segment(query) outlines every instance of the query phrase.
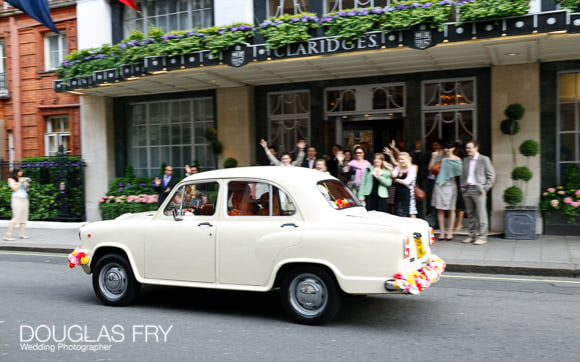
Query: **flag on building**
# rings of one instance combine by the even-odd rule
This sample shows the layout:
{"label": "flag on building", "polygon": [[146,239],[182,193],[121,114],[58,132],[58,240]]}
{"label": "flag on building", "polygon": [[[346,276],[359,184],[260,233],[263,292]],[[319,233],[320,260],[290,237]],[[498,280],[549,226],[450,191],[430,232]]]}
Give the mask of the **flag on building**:
{"label": "flag on building", "polygon": [[134,0],[117,0],[124,4],[128,6],[137,11],[139,11],[138,6],[137,8],[136,1]]}
{"label": "flag on building", "polygon": [[33,18],[54,32],[59,33],[54,24],[51,18],[50,14],[50,10],[48,4],[48,0],[5,0],[10,4],[15,7],[23,11],[24,13]]}

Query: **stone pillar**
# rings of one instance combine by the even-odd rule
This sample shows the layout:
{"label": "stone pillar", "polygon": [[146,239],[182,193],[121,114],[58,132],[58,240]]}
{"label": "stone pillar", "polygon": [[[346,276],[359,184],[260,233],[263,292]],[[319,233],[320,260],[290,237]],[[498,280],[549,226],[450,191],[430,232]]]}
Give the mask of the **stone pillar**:
{"label": "stone pillar", "polygon": [[214,22],[216,26],[220,26],[240,22],[252,24],[254,23],[254,15],[253,0],[238,0],[234,1],[228,0],[213,0],[214,8]]}
{"label": "stone pillar", "polygon": [[[528,183],[527,192],[524,196],[525,206],[538,206],[541,192],[541,172],[540,155],[530,158],[528,165],[524,156],[519,154],[519,145],[528,138],[539,142],[541,137],[540,132],[540,63],[528,63],[515,65],[493,66],[492,71],[491,89],[492,119],[491,125],[492,139],[492,158],[497,176],[496,181],[491,193],[493,206],[490,223],[492,231],[503,231],[503,211],[506,205],[503,200],[503,191],[512,185],[511,172],[514,167],[510,140],[510,136],[503,134],[500,129],[501,122],[506,118],[504,111],[508,105],[516,103],[522,104],[525,109],[525,113],[523,119],[519,121],[521,128],[519,133],[514,136],[514,144],[517,154],[517,162],[519,166],[528,166],[533,173],[533,177]],[[542,233],[541,215],[537,212],[536,232]]]}
{"label": "stone pillar", "polygon": [[109,182],[114,176],[114,161],[113,117],[112,100],[106,97],[85,95],[80,97],[81,101],[80,107],[81,113],[81,135],[82,155],[87,165],[85,172],[85,195],[86,215],[88,221],[94,221],[102,219],[98,208],[100,198],[105,195],[108,190]]}
{"label": "stone pillar", "polygon": [[255,152],[258,142],[255,138],[254,105],[254,88],[249,86],[244,87],[224,88],[217,89],[216,96],[218,138],[223,145],[223,153],[218,168],[223,168],[223,159],[232,157],[238,160],[238,166],[248,166],[255,163]]}
{"label": "stone pillar", "polygon": [[88,48],[99,47],[103,44],[109,44],[112,42],[111,15],[111,6],[109,1],[103,0],[77,0],[77,23],[78,49],[84,49]]}

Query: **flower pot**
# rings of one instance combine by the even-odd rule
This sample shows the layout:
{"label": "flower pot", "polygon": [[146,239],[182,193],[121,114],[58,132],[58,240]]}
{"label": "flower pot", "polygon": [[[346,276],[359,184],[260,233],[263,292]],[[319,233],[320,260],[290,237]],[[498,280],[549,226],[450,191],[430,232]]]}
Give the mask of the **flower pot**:
{"label": "flower pot", "polygon": [[61,80],[54,80],[53,83],[53,90],[56,92],[63,92],[67,90],[68,90],[68,88],[65,83]]}
{"label": "flower pot", "polygon": [[521,16],[510,18],[505,19],[505,23],[506,27],[505,33],[508,35],[520,35],[531,34],[534,30],[534,15],[524,15],[526,16]]}
{"label": "flower pot", "polygon": [[71,78],[69,82],[69,88],[72,89],[76,89],[80,88],[81,81],[80,78]]}
{"label": "flower pot", "polygon": [[96,85],[101,84],[106,82],[105,75],[106,70],[101,70],[97,71],[94,71],[92,76],[93,80],[93,83]]}
{"label": "flower pot", "polygon": [[567,26],[567,21],[568,11],[564,10],[548,12],[537,14],[537,28],[538,32],[549,32],[566,30]]}
{"label": "flower pot", "polygon": [[202,62],[202,53],[198,51],[194,52],[183,55],[183,64],[185,68],[190,68],[199,67]]}
{"label": "flower pot", "polygon": [[480,21],[475,23],[476,30],[474,35],[478,38],[488,38],[499,37],[503,32],[503,26],[501,20],[493,20],[491,21]]}
{"label": "flower pot", "polygon": [[573,13],[575,14],[570,14],[570,21],[568,27],[568,32],[571,33],[579,33],[580,31],[580,13]]}
{"label": "flower pot", "polygon": [[80,88],[90,88],[94,86],[93,78],[90,76],[86,76],[84,77],[80,77]]}
{"label": "flower pot", "polygon": [[461,24],[448,24],[446,27],[446,36],[447,40],[451,42],[471,40],[474,35],[475,27],[475,23],[465,23]]}
{"label": "flower pot", "polygon": [[504,239],[533,240],[537,239],[536,230],[536,218],[537,208],[533,207],[509,207],[504,210]]}
{"label": "flower pot", "polygon": [[147,56],[149,57],[145,57],[145,67],[146,71],[151,72],[164,70],[165,66],[165,57],[163,56]]}
{"label": "flower pot", "polygon": [[219,65],[221,61],[221,53],[214,54],[209,51],[202,51],[203,61],[202,65],[206,66]]}
{"label": "flower pot", "polygon": [[580,236],[580,223],[570,223],[564,214],[560,212],[552,212],[544,214],[544,234],[551,235],[561,235]]}
{"label": "flower pot", "polygon": [[124,79],[135,77],[139,77],[145,74],[144,65],[142,64],[134,65],[128,64],[124,64],[120,66],[120,77]]}
{"label": "flower pot", "polygon": [[184,65],[183,56],[181,55],[175,55],[173,56],[166,56],[165,59],[165,67],[167,70],[171,70],[180,69],[185,67]]}
{"label": "flower pot", "polygon": [[118,80],[118,69],[114,68],[110,69],[108,69],[96,71],[93,72],[93,81],[96,86],[96,84],[109,83],[114,82]]}
{"label": "flower pot", "polygon": [[385,34],[385,46],[388,48],[396,48],[403,44],[403,32],[399,30],[395,30],[397,31],[391,31]]}

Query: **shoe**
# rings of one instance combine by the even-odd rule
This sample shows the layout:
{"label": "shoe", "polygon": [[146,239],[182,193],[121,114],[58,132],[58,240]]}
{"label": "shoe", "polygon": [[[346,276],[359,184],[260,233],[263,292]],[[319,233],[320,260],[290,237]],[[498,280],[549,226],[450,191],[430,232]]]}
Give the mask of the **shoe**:
{"label": "shoe", "polygon": [[28,236],[21,236],[18,238],[23,239],[30,239],[30,237]]}
{"label": "shoe", "polygon": [[476,245],[482,245],[487,243],[487,240],[482,239],[478,239],[474,241],[473,244]]}
{"label": "shoe", "polygon": [[451,241],[454,239],[452,238],[446,238],[445,241]]}
{"label": "shoe", "polygon": [[471,243],[475,241],[477,239],[471,238],[473,237],[469,237],[465,239],[461,242],[466,243]]}
{"label": "shoe", "polygon": [[3,240],[6,241],[14,241],[18,239],[14,238],[10,237],[10,238],[5,236],[4,238],[3,236]]}

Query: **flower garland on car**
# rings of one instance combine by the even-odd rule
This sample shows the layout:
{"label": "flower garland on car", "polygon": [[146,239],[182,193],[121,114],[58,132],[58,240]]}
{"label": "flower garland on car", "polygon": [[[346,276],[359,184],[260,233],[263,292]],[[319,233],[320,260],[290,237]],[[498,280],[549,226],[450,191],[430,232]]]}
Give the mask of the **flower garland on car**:
{"label": "flower garland on car", "polygon": [[69,268],[73,268],[77,265],[84,265],[89,263],[90,259],[86,254],[86,253],[79,248],[77,248],[67,256],[67,260],[69,261],[69,265],[68,263]]}
{"label": "flower garland on car", "polygon": [[424,290],[439,280],[446,267],[446,263],[441,259],[434,255],[433,255],[427,266],[424,266],[417,270],[404,275],[400,273],[394,275],[395,282],[394,286],[396,287],[405,293],[413,294],[417,294]]}

